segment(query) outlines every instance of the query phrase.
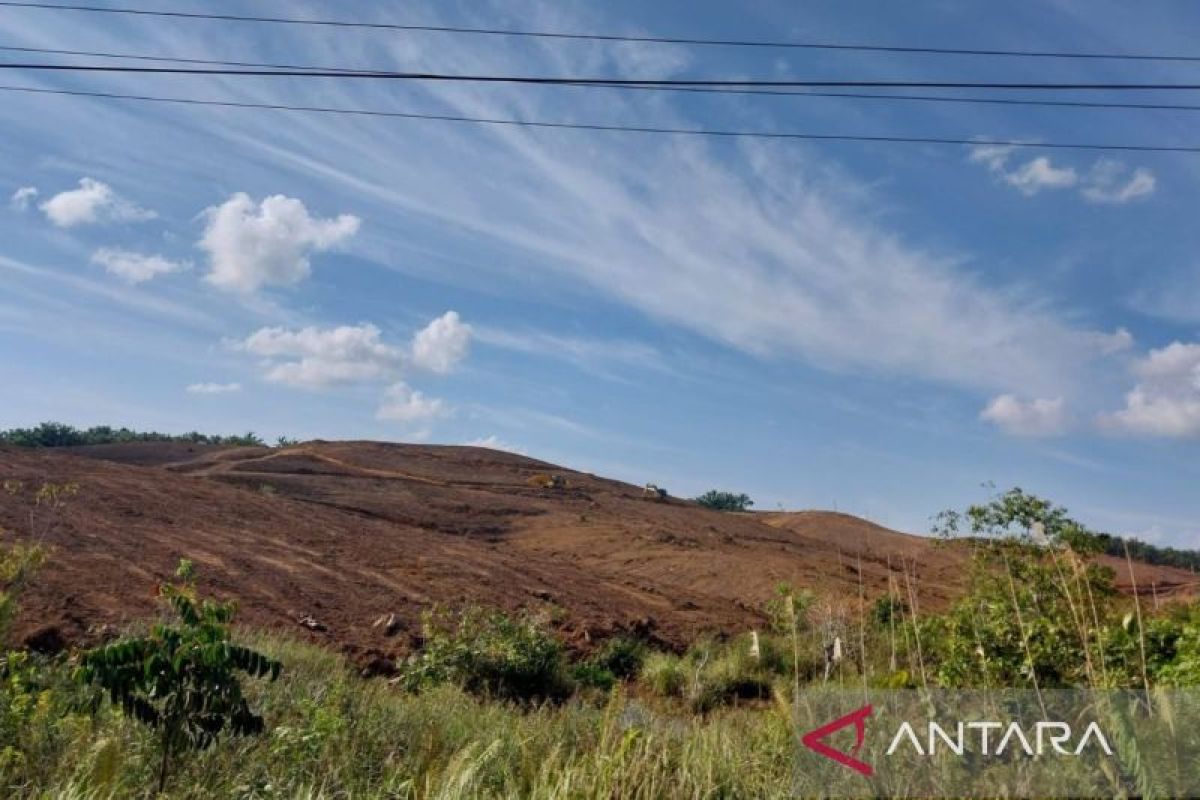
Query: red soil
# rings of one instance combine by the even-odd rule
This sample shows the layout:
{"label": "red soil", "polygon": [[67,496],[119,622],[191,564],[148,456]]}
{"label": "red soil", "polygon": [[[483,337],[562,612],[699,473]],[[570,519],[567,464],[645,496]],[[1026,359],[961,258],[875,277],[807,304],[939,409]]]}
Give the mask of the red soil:
{"label": "red soil", "polygon": [[[637,487],[498,451],[478,448],[350,442],[314,442],[282,449],[210,447],[151,443],[37,451],[0,448],[0,480],[21,480],[27,489],[15,496],[0,492],[0,527],[28,536],[31,492],[44,482],[79,484],[63,512],[32,522],[53,553],[23,598],[14,636],[42,648],[95,639],[106,626],[122,627],[155,614],[155,588],[184,556],[196,562],[204,591],[239,600],[239,620],[254,627],[292,631],[343,649],[362,662],[393,658],[415,644],[421,611],[436,603],[544,610],[575,647],[624,629],[681,648],[703,632],[734,633],[763,624],[762,606],[781,580],[808,588],[829,601],[872,599],[886,592],[890,576],[906,592],[905,570],[923,610],[944,607],[965,585],[963,548],[889,530],[848,515],[816,511],[774,514],[713,512],[686,501],[646,499]],[[1138,564],[1139,588],[1155,587],[1164,596],[1191,588],[1191,572]],[[528,480],[539,473],[563,476],[562,488],[532,487]],[[397,621],[389,632],[375,622],[390,615]],[[309,630],[297,622],[309,616],[322,630]]]}

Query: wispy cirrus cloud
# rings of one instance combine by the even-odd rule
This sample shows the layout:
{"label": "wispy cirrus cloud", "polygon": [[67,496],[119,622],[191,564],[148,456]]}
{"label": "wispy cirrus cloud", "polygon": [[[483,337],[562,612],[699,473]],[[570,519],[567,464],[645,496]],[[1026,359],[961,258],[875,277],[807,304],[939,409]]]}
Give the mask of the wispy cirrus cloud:
{"label": "wispy cirrus cloud", "polygon": [[971,149],[967,160],[983,165],[1003,183],[1030,197],[1044,191],[1078,188],[1079,194],[1085,201],[1096,204],[1120,205],[1149,197],[1156,190],[1157,182],[1154,172],[1144,167],[1131,168],[1121,161],[1110,158],[1098,159],[1082,173],[1073,166],[1056,165],[1050,157],[1039,155],[1014,165],[1019,148],[1001,145],[977,145]]}
{"label": "wispy cirrus cloud", "polygon": [[1159,280],[1159,285],[1144,288],[1133,296],[1130,301],[1130,306],[1141,313],[1157,318],[1189,324],[1200,322],[1200,264],[1194,264],[1166,275]]}
{"label": "wispy cirrus cloud", "polygon": [[38,188],[31,186],[23,186],[14,191],[10,198],[10,207],[15,210],[20,211],[27,211],[39,193]]}
{"label": "wispy cirrus cloud", "polygon": [[481,343],[493,347],[538,357],[566,361],[583,371],[612,378],[614,368],[643,369],[668,372],[672,370],[657,347],[635,340],[575,336],[542,330],[523,328],[501,328],[491,326],[476,328],[475,336]]}
{"label": "wispy cirrus cloud", "polygon": [[485,437],[481,437],[463,442],[463,446],[477,447],[503,451],[521,455],[528,455],[527,451],[523,448],[509,443],[493,434]]}
{"label": "wispy cirrus cloud", "polygon": [[235,393],[241,391],[241,384],[234,382],[227,383],[209,382],[201,382],[188,385],[185,390],[188,394],[214,395]]}
{"label": "wispy cirrus cloud", "polygon": [[146,282],[160,275],[184,271],[191,268],[190,262],[173,260],[157,254],[145,254],[125,249],[105,247],[99,249],[92,254],[91,260],[105,268],[107,272],[120,278],[128,283],[135,284]]}
{"label": "wispy cirrus cloud", "polygon": [[[1096,354],[1089,338],[1096,333],[1022,288],[980,279],[980,263],[968,256],[912,241],[884,222],[866,181],[799,146],[758,142],[718,146],[681,138],[391,121],[259,112],[224,116],[194,113],[195,135],[215,138],[238,154],[239,162],[318,182],[338,205],[352,199],[357,217],[406,220],[404,230],[373,222],[370,241],[363,239],[360,256],[407,271],[396,253],[412,253],[413,229],[445,233],[436,246],[471,261],[474,276],[503,277],[518,294],[537,281],[554,281],[758,358],[797,358],[829,370],[899,375],[989,393],[1019,392],[1058,397],[1085,380]],[[417,68],[433,56],[452,59],[465,70],[582,72],[607,67],[637,70],[636,58],[615,66],[608,48],[474,47],[452,40],[436,45],[378,40],[361,49],[323,40],[321,53],[330,58]],[[561,99],[578,95],[491,86],[412,86],[410,105],[466,116],[555,118],[576,108]],[[669,99],[645,93],[590,92],[588,114],[613,122],[644,120],[650,109],[665,124],[690,122]],[[389,108],[396,100],[387,89],[366,81],[331,84],[328,105]],[[226,285],[243,289],[303,279],[294,250],[278,269],[229,269]],[[401,131],[407,150],[427,157],[399,158],[379,130]],[[303,89],[278,82],[270,86],[274,101],[302,100]],[[262,209],[247,198],[234,216],[263,216]],[[565,13],[543,8],[546,24],[571,22]],[[509,258],[473,260],[481,247]],[[240,87],[250,100],[256,89]]]}
{"label": "wispy cirrus cloud", "polygon": [[1127,165],[1113,159],[1101,159],[1093,166],[1080,192],[1086,201],[1101,204],[1120,205],[1149,197],[1156,190],[1157,182],[1155,175],[1149,169],[1142,167],[1130,170]]}

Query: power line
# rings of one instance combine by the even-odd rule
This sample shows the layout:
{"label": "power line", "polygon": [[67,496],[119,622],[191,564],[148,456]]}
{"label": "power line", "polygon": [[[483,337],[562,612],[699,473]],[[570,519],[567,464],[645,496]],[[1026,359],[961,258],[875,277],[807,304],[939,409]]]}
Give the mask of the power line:
{"label": "power line", "polygon": [[915,137],[708,129],[556,122],[424,113],[211,100],[0,85],[0,91],[47,95],[57,95],[245,109],[256,109],[481,124],[485,125],[630,133],[682,135],[721,138],[749,138],[815,141],[874,143],[901,143],[935,145],[985,146],[1073,150],[1177,153],[1200,154],[1200,145],[1142,145],[1075,142],[1037,142],[1010,140],[946,137]]}
{"label": "power line", "polygon": [[1102,91],[1200,90],[1200,84],[1128,83],[1057,83],[855,80],[665,79],[643,79],[455,74],[425,72],[282,69],[165,67],[28,63],[0,63],[0,69],[59,72],[264,77],[293,77],[487,83],[509,83],[531,85],[700,87],[887,88],[976,89]]}
{"label": "power line", "polygon": [[[797,91],[782,89],[761,89],[725,87],[637,86],[595,84],[564,84],[586,88],[602,88],[713,94],[785,97],[803,97],[971,104],[988,104],[1062,108],[1200,111],[1200,105],[1021,99],[1013,98],[959,97],[937,95],[875,94],[843,92]],[[0,52],[14,52],[94,57],[113,59],[240,67],[257,67],[275,70],[292,69],[311,71],[366,72],[374,71],[363,68],[349,68],[267,62],[221,60],[79,50],[6,46],[0,46]]]}
{"label": "power line", "polygon": [[708,46],[940,55],[1166,62],[1200,62],[1200,55],[1051,51],[880,45],[828,42],[652,36],[577,33],[496,28],[385,23],[350,20],[317,19],[208,13],[70,4],[29,2],[2,0],[0,6],[45,10],[102,13],[179,19],[314,26],[414,32],[426,32],[567,40]]}
{"label": "power line", "polygon": [[93,57],[113,59],[236,67],[252,67],[276,69],[315,70],[346,72],[369,72],[374,70],[355,68],[345,68],[285,63],[205,59],[185,57],[122,53],[115,52],[15,46],[0,46],[0,52],[10,52]]}

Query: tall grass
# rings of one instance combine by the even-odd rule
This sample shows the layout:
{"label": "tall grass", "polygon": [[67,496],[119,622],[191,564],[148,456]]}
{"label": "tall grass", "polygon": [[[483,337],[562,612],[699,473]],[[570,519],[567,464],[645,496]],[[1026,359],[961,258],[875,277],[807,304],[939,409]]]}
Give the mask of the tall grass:
{"label": "tall grass", "polygon": [[[783,797],[789,794],[793,758],[788,709],[768,704],[755,708],[717,708],[705,716],[640,701],[618,688],[598,702],[575,700],[529,708],[478,698],[448,684],[412,695],[378,681],[361,680],[339,657],[316,648],[280,639],[251,636],[248,643],[288,665],[278,682],[249,686],[256,706],[267,718],[269,731],[264,737],[232,740],[186,759],[169,781],[166,798],[337,798]],[[86,694],[69,681],[65,664],[38,669],[38,685],[28,687],[35,706],[13,741],[0,746],[9,755],[0,762],[0,796],[39,798],[119,798],[149,796],[156,764],[153,736],[104,704],[94,717],[85,709]]]}

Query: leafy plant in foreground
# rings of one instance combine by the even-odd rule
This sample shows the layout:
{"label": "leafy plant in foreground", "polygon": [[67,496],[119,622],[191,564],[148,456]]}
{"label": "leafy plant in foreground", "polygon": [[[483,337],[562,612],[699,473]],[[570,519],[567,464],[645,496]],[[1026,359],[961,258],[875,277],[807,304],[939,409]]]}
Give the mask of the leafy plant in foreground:
{"label": "leafy plant in foreground", "polygon": [[249,708],[237,673],[277,679],[281,663],[230,641],[229,627],[234,615],[234,604],[199,599],[194,588],[192,564],[184,559],[176,573],[180,583],[160,586],[160,595],[178,617],[178,624],[159,623],[146,637],[124,639],[84,653],[76,676],[82,683],[98,685],[129,716],[159,732],[159,792],[164,788],[171,758],[186,749],[207,749],[224,733],[250,736],[264,732],[264,720]]}

